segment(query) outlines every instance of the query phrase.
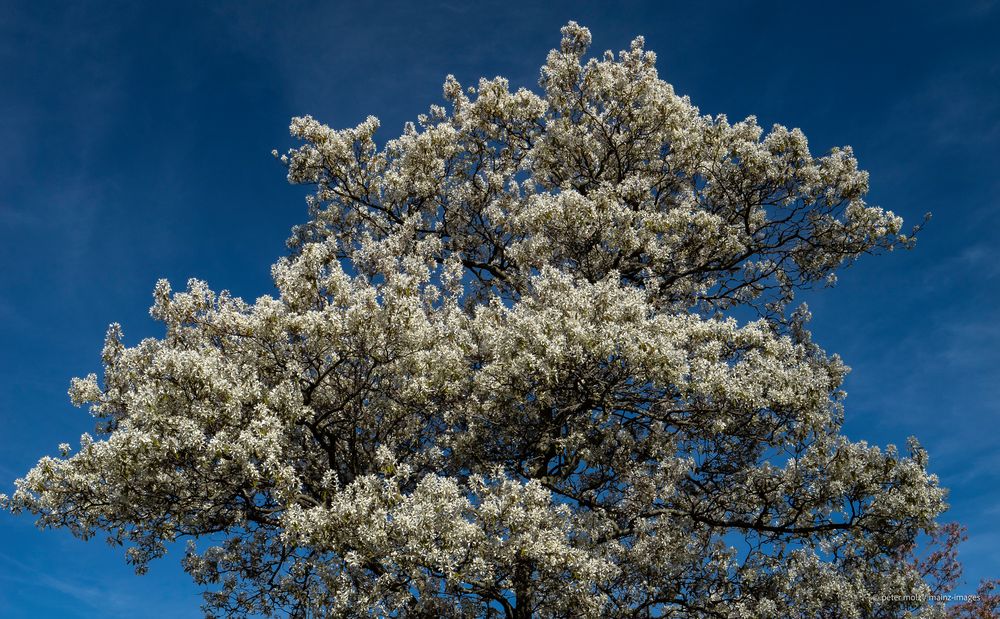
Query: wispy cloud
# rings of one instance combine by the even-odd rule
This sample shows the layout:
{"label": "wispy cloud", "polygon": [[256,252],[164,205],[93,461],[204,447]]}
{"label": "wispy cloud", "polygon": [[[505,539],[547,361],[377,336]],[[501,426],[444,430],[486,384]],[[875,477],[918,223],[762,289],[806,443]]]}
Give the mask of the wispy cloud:
{"label": "wispy cloud", "polygon": [[[926,292],[932,292],[940,290],[942,282],[946,282],[961,277],[973,276],[980,281],[992,280],[1000,276],[1000,258],[997,253],[995,245],[991,242],[981,241],[970,245],[960,245],[954,248],[951,253],[941,257],[930,268],[923,271],[921,275],[921,284]],[[999,206],[989,210],[994,212]]]}
{"label": "wispy cloud", "polygon": [[996,10],[999,3],[997,0],[974,0],[970,5],[967,15],[971,18],[980,18],[989,14]]}
{"label": "wispy cloud", "polygon": [[21,588],[41,589],[57,593],[93,611],[95,616],[108,617],[124,617],[127,609],[136,607],[137,601],[133,595],[120,587],[112,586],[93,577],[83,576],[67,578],[64,571],[58,578],[54,576],[47,570],[0,552],[0,562],[4,567],[0,572],[0,580],[6,581]]}
{"label": "wispy cloud", "polygon": [[995,86],[1000,80],[1000,61],[985,54],[947,72],[937,74],[923,82],[919,88],[900,100],[893,113],[897,117],[911,119],[909,124],[920,126],[922,135],[938,146],[960,147],[965,151],[972,147],[993,143],[1000,137],[1000,92]]}

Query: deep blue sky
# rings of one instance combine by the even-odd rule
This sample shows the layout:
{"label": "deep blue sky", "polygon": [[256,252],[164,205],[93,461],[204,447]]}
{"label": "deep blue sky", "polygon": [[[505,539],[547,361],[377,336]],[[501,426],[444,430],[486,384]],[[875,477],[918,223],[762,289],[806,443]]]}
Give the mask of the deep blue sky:
{"label": "deep blue sky", "polygon": [[[407,4],[219,2],[211,9],[171,2],[0,2],[0,424],[0,493],[44,455],[93,428],[87,413],[71,407],[65,394],[70,377],[99,370],[99,351],[107,323],[121,321],[129,343],[161,331],[146,315],[155,279],[168,276],[179,287],[192,275],[251,299],[272,292],[268,267],[281,252],[290,227],[306,218],[301,189],[289,187],[269,151],[292,146],[286,127],[291,116],[308,113],[336,127],[352,126],[371,113],[381,118],[383,141],[441,97],[442,78],[452,72],[464,83],[503,74],[516,85],[535,85],[546,51],[558,44],[560,25],[573,18],[593,31],[595,52],[622,49],[638,33],[658,55],[661,75],[706,112],[802,127],[815,152],[850,143],[871,175],[871,201],[917,222],[926,210],[935,214],[915,250],[867,260],[842,274],[840,286],[810,296],[816,339],[855,368],[847,383],[847,432],[852,438],[904,445],[907,435],[918,435],[931,454],[931,467],[952,490],[950,518],[967,523],[971,537],[961,550],[969,582],[1000,574],[1000,485],[1000,373],[1000,258],[1000,7],[995,0],[934,2],[562,2],[427,2]],[[199,598],[173,553],[140,579],[100,540],[82,543],[61,532],[38,532],[28,519],[0,515],[0,617],[198,617]]]}

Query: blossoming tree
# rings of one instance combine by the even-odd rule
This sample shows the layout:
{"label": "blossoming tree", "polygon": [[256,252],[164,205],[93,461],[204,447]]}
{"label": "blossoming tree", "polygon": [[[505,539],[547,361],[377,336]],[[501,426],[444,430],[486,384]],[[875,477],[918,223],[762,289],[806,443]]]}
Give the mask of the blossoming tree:
{"label": "blossoming tree", "polygon": [[293,231],[290,254],[272,267],[278,294],[248,303],[193,279],[182,293],[157,283],[152,316],[165,324],[165,336],[126,347],[117,324],[107,332],[102,375],[73,380],[70,397],[98,417],[97,433],[30,470],[5,505],[84,538],[107,532],[140,572],[175,539],[192,538],[183,567],[207,589],[205,610],[210,616],[616,617],[898,617],[909,611],[934,613],[920,569],[898,558],[944,509],[943,494],[915,440],[904,452],[851,441],[841,435],[844,365],[809,339],[805,306],[793,309],[795,291],[825,281],[857,257],[911,244],[896,215],[864,203],[868,182],[848,147],[813,157],[801,131],[703,115],[659,77],[641,37],[626,51],[586,61],[590,32],[571,21],[541,70],[541,95],[496,78],[466,89],[450,76],[444,84],[445,106],[435,106],[394,140],[376,146],[377,119],[337,131],[309,117],[293,119],[290,132],[303,143],[281,157],[292,183],[311,185],[309,222]]}

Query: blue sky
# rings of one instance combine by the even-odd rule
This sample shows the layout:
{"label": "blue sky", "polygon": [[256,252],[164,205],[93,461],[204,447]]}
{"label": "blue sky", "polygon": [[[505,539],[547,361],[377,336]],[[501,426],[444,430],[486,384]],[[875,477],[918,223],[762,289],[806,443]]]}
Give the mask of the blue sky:
{"label": "blue sky", "polygon": [[[952,490],[949,518],[967,523],[971,537],[961,550],[968,582],[1000,575],[1000,448],[1000,303],[1000,6],[995,0],[934,2],[539,2],[305,3],[173,3],[0,2],[0,374],[0,493],[42,456],[93,428],[87,413],[70,407],[66,394],[69,378],[99,370],[99,351],[107,323],[120,321],[130,342],[160,333],[147,314],[155,279],[166,276],[178,285],[195,276],[250,299],[272,291],[268,267],[281,252],[290,227],[306,218],[302,190],[288,186],[270,151],[289,147],[288,118],[308,113],[336,127],[353,126],[370,113],[382,118],[382,141],[441,98],[443,76],[452,72],[464,83],[503,74],[516,85],[534,85],[547,50],[559,43],[559,27],[572,18],[592,28],[595,52],[623,49],[639,33],[658,55],[661,75],[706,112],[802,127],[815,152],[850,143],[871,176],[870,200],[916,223],[927,210],[935,214],[915,250],[862,261],[841,275],[839,287],[810,294],[816,340],[851,364],[846,433],[881,445],[917,435],[930,452],[931,467]],[[138,578],[100,538],[84,544],[61,532],[38,532],[28,519],[0,515],[0,617],[197,617],[200,597],[172,554]]]}

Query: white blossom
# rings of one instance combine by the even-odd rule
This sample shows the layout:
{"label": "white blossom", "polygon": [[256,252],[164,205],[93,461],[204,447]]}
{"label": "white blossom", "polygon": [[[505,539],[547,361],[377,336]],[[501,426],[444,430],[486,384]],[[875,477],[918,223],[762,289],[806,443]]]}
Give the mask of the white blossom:
{"label": "white blossom", "polygon": [[[810,340],[807,309],[787,311],[797,289],[835,280],[835,271],[861,255],[910,244],[896,215],[864,203],[868,180],[847,147],[814,157],[801,131],[704,115],[658,76],[653,55],[638,37],[628,50],[587,61],[590,31],[571,22],[541,71],[541,95],[496,78],[465,89],[450,75],[443,84],[445,101],[380,148],[375,141],[377,118],[337,131],[308,116],[292,120],[291,132],[303,145],[279,156],[292,183],[312,185],[307,223],[294,229],[289,252],[271,270],[278,294],[248,303],[193,279],[182,292],[158,282],[151,312],[166,334],[129,345],[117,323],[107,331],[102,375],[73,380],[69,397],[98,418],[97,434],[40,461],[0,504],[85,538],[104,531],[141,573],[176,538],[214,538],[217,546],[190,544],[183,565],[206,590],[209,616],[644,617],[893,617],[919,611],[926,584],[897,554],[943,511],[943,494],[915,442],[906,455],[842,437],[844,364]],[[754,309],[761,318],[741,323],[727,313],[734,308]]]}

